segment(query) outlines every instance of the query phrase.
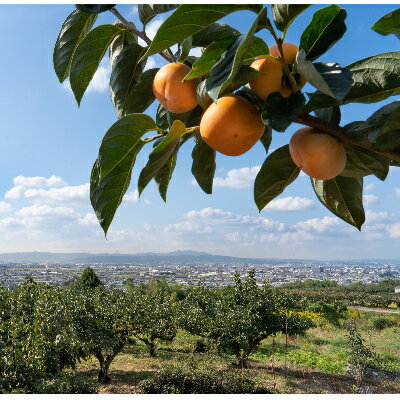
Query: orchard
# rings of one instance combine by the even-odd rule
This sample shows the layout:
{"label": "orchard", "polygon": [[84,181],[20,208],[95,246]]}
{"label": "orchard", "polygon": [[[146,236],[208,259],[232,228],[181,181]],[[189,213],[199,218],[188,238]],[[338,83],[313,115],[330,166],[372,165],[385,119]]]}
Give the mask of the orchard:
{"label": "orchard", "polygon": [[[298,177],[301,171],[308,175],[316,196],[325,207],[342,220],[360,229],[365,221],[363,202],[363,178],[371,174],[384,181],[391,166],[400,167],[400,103],[397,99],[384,105],[372,104],[373,113],[364,121],[355,121],[341,127],[341,108],[356,103],[378,103],[400,93],[400,51],[375,54],[346,66],[339,65],[340,60],[321,62],[316,61],[341,39],[346,31],[346,11],[335,4],[318,9],[301,35],[299,43],[285,42],[286,33],[299,14],[311,6],[296,4],[276,4],[266,7],[256,4],[187,4],[179,5],[145,4],[137,6],[142,26],[138,27],[121,15],[115,5],[77,5],[62,26],[54,48],[54,69],[61,83],[68,78],[78,106],[104,55],[108,52],[111,65],[110,96],[118,118],[105,134],[92,170],[90,181],[90,200],[105,235],[129,186],[136,158],[140,151],[149,151],[148,162],[140,173],[137,184],[140,195],[153,178],[164,201],[180,147],[188,141],[194,140],[192,172],[202,191],[211,194],[216,166],[216,152],[231,156],[240,156],[260,141],[268,154],[273,134],[285,132],[292,123],[304,125],[282,146],[267,156],[254,182],[254,200],[260,211]],[[400,9],[379,17],[371,28],[378,34],[400,36]],[[244,34],[218,20],[241,9],[253,12],[251,28]],[[146,24],[158,15],[170,12],[151,41],[145,33]],[[147,59],[158,53],[169,62],[164,67],[145,69]],[[99,14],[110,11],[118,20],[114,23],[93,27]],[[144,113],[155,100],[159,102],[155,120]],[[202,48],[200,57],[189,55],[192,48]],[[314,92],[301,92],[306,82],[314,88]]]}

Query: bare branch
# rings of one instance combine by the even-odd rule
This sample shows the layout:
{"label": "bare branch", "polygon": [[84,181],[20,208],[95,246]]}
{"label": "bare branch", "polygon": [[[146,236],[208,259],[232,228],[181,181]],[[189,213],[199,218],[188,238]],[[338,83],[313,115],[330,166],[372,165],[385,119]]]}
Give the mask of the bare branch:
{"label": "bare branch", "polygon": [[[144,40],[147,45],[150,45],[152,42],[145,32],[140,31],[133,25],[124,18],[115,7],[114,7],[110,9],[111,14],[112,13],[122,22],[124,26],[143,40]],[[164,52],[160,52],[159,54],[168,61],[170,62],[174,62],[173,58],[168,54]]]}

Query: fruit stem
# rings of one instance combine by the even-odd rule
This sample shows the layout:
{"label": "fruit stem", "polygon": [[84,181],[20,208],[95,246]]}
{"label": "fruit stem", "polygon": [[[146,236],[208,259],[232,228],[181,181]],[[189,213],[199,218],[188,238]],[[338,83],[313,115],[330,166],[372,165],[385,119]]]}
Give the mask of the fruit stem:
{"label": "fruit stem", "polygon": [[343,127],[337,126],[328,122],[313,116],[307,113],[300,113],[295,121],[300,124],[309,126],[318,130],[321,130],[335,137],[343,142],[371,151],[384,156],[390,159],[400,162],[400,153],[396,152],[383,152],[353,140],[348,136],[346,131]]}
{"label": "fruit stem", "polygon": [[287,63],[284,57],[284,54],[282,44],[283,40],[277,36],[273,27],[269,19],[267,19],[268,25],[269,23],[269,28],[268,28],[272,35],[277,45],[280,56],[280,60],[284,70],[285,74],[288,78],[292,93],[293,94],[294,94],[299,90],[297,87],[296,81],[290,71]]}
{"label": "fruit stem", "polygon": [[[114,14],[122,23],[125,27],[133,33],[135,34],[143,40],[144,40],[147,45],[150,45],[152,42],[145,32],[143,32],[139,31],[136,27],[125,19],[119,12],[115,7],[114,7],[110,9],[110,12]],[[168,61],[171,62],[175,62],[174,58],[170,55],[164,52],[160,52],[159,54]]]}

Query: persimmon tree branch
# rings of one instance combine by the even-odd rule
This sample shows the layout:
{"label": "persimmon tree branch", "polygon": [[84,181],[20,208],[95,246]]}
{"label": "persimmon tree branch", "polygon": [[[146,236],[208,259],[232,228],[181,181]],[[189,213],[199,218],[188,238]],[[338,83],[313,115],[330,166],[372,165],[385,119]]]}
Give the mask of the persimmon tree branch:
{"label": "persimmon tree branch", "polygon": [[[119,12],[115,7],[114,7],[110,9],[110,12],[114,14],[122,23],[128,30],[135,34],[143,40],[144,40],[147,45],[149,45],[152,43],[151,39],[147,36],[145,32],[140,31],[132,24],[125,19]],[[158,53],[169,62],[174,62],[173,56],[172,58],[170,54],[163,52]]]}
{"label": "persimmon tree branch", "polygon": [[288,78],[292,93],[293,94],[294,94],[300,89],[298,89],[296,81],[290,71],[287,63],[285,59],[282,44],[283,43],[282,39],[277,36],[275,31],[270,20],[268,19],[267,18],[268,29],[273,37],[277,45],[280,57],[280,61],[284,70],[285,74]]}
{"label": "persimmon tree branch", "polygon": [[390,159],[400,162],[400,152],[383,152],[353,140],[348,136],[346,131],[343,127],[337,126],[328,122],[313,116],[307,113],[300,113],[295,122],[300,124],[309,126],[316,129],[327,133],[337,138],[341,141],[358,147],[363,148],[384,156]]}

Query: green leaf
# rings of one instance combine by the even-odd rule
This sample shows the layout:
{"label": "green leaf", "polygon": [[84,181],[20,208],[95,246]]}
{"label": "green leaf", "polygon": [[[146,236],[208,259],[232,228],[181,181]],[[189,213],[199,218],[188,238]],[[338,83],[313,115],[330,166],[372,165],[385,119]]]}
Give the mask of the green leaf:
{"label": "green leaf", "polygon": [[192,43],[193,39],[191,36],[183,40],[183,42],[179,44],[179,56],[177,61],[180,62],[184,62],[188,56],[190,51],[192,47]]}
{"label": "green leaf", "polygon": [[177,155],[180,148],[187,140],[191,138],[191,135],[183,135],[179,144],[175,149],[170,157],[167,161],[161,168],[157,174],[154,179],[157,185],[160,195],[165,203],[166,201],[166,197],[169,184],[172,177],[173,172],[175,168],[177,159]]}
{"label": "green leaf", "polygon": [[208,46],[202,54],[194,63],[191,70],[184,78],[184,80],[188,80],[206,75],[210,72],[212,68],[222,55],[229,47],[233,42],[234,40],[230,39],[227,39],[214,42],[209,46]]}
{"label": "green leaf", "polygon": [[159,128],[163,130],[168,130],[169,128],[168,115],[168,111],[163,107],[159,104],[157,109],[156,116],[156,123]]}
{"label": "green leaf", "polygon": [[232,43],[236,38],[236,37],[240,36],[240,32],[228,25],[219,23],[214,23],[199,31],[193,35],[193,46],[202,47],[206,47],[216,41],[220,41],[228,39],[232,40]]}
{"label": "green leaf", "polygon": [[76,4],[75,6],[79,11],[84,12],[97,14],[100,13],[107,11],[114,7],[117,4],[109,4],[111,5],[105,4],[97,4],[99,5],[93,4]]}
{"label": "green leaf", "polygon": [[67,17],[62,26],[55,44],[53,55],[53,63],[55,71],[60,82],[61,83],[68,77],[73,56],[76,49],[79,43],[82,39],[92,27],[98,15],[96,15],[75,10]]}
{"label": "green leaf", "polygon": [[239,10],[247,9],[258,13],[262,7],[261,5],[250,5],[206,4],[182,4],[177,9],[170,17],[165,20],[158,30],[145,56],[148,57],[174,45],[182,41],[187,37],[191,36],[205,28],[220,19],[229,14]]}
{"label": "green leaf", "polygon": [[254,190],[254,196],[255,202],[259,210],[260,211],[272,200],[283,192],[286,187],[290,184],[298,177],[300,170],[293,162],[289,152],[289,145],[284,145],[276,150],[267,157],[255,179]]}
{"label": "green leaf", "polygon": [[167,117],[170,128],[176,120],[183,122],[186,126],[191,127],[199,125],[200,123],[201,116],[203,111],[201,107],[197,105],[194,109],[182,114],[176,114],[169,111],[167,111]]}
{"label": "green leaf", "polygon": [[[367,121],[356,121],[345,126],[348,136],[352,139],[365,145],[374,146],[378,136],[380,137],[381,145],[383,145],[384,140],[390,147],[382,146],[386,149],[390,148],[392,150],[385,150],[387,151],[391,151],[396,149],[398,145],[398,138],[396,134],[397,118],[397,114],[400,103],[399,101],[395,101],[384,106],[379,109],[368,118]],[[388,135],[389,140],[386,140],[386,135]]]}
{"label": "green leaf", "polygon": [[302,34],[300,41],[300,48],[304,49],[307,55],[307,59],[313,61],[328,50],[330,48],[343,36],[346,30],[345,19],[347,15],[346,11],[335,5],[330,5],[332,6],[325,7],[315,12],[311,22],[306,28]]}
{"label": "green leaf", "polygon": [[100,147],[98,157],[93,167],[90,184],[90,197],[93,208],[105,234],[106,234],[117,209],[121,202],[128,188],[130,182],[132,170],[134,164],[138,153],[145,143],[142,139],[144,133],[158,129],[153,119],[146,115],[142,114],[131,114],[120,119],[109,128],[104,137]]}
{"label": "green leaf", "polygon": [[263,135],[261,136],[260,140],[263,145],[267,155],[272,141],[272,129],[271,127],[266,125],[264,129]]}
{"label": "green leaf", "polygon": [[253,41],[245,55],[244,60],[245,61],[251,60],[258,57],[263,57],[269,55],[269,48],[263,39],[260,38],[254,35],[253,40]]}
{"label": "green leaf", "polygon": [[297,54],[294,69],[300,74],[311,84],[322,92],[337,99],[340,103],[349,91],[353,83],[351,71],[349,69],[340,67],[340,65],[336,63],[312,63],[306,59],[306,54],[303,48]]}
{"label": "green leaf", "polygon": [[256,30],[260,21],[266,18],[266,9],[264,8],[259,13],[246,35],[239,36],[210,71],[210,74],[206,81],[206,90],[212,99],[216,100],[221,92],[231,84],[239,70],[241,66],[242,61],[252,42],[254,33]]}
{"label": "green leaf", "polygon": [[362,200],[363,182],[363,178],[354,178],[338,176],[337,177],[329,180],[318,180],[311,178],[312,185],[317,196],[323,205],[339,218],[360,230],[365,220],[365,215]]}
{"label": "green leaf", "polygon": [[349,144],[345,144],[345,146],[347,157],[347,164],[345,169],[340,175],[342,176],[353,177],[370,175],[374,175],[383,182],[385,180],[389,171],[389,159],[386,157],[369,150]]}
{"label": "green leaf", "polygon": [[349,92],[344,99],[344,104],[352,102],[366,103],[377,102],[385,99],[391,96],[400,94],[400,52],[391,52],[369,57],[355,62],[346,67],[353,72],[353,85]]}
{"label": "green leaf", "polygon": [[330,97],[318,91],[313,94],[306,106],[306,111],[311,111],[320,108],[324,108],[337,105],[350,103],[354,102],[359,103],[370,103],[382,101],[391,96],[400,94],[400,52],[391,52],[369,57],[351,64],[346,67],[352,72],[353,84],[347,95],[341,103]]}
{"label": "green leaf", "polygon": [[272,9],[273,19],[277,28],[283,32],[283,38],[287,30],[297,16],[305,10],[310,7],[310,4],[305,5],[301,4],[272,4]]}
{"label": "green leaf", "polygon": [[139,17],[140,21],[145,25],[152,19],[159,14],[171,11],[171,10],[175,9],[180,5],[172,4],[140,4],[138,5]]}
{"label": "green leaf", "polygon": [[398,151],[400,148],[400,101],[395,101],[389,105],[388,109],[392,110],[391,111],[384,124],[374,136],[375,141],[374,148],[387,152]]}
{"label": "green leaf", "polygon": [[262,110],[262,118],[265,125],[269,125],[273,129],[280,132],[284,132],[287,128],[296,118],[303,109],[306,102],[305,96],[300,91],[286,98],[282,96],[279,92],[274,92],[267,97]]}
{"label": "green leaf", "polygon": [[141,172],[139,178],[138,185],[139,195],[140,195],[149,182],[155,177],[173,153],[181,138],[186,132],[186,127],[182,122],[177,120],[172,125],[171,129],[159,145],[156,146],[150,154],[148,162]]}
{"label": "green leaf", "polygon": [[335,107],[324,108],[316,110],[314,112],[316,116],[317,117],[332,124],[339,126],[340,125],[341,117],[341,112],[339,107],[335,106]]}
{"label": "green leaf", "polygon": [[139,62],[139,61],[145,50],[143,47],[138,44],[132,44],[125,47],[117,57],[115,60],[114,65],[110,79],[110,97],[119,118],[126,114],[134,112],[142,112],[145,110],[138,111],[134,110],[130,111],[128,105],[129,101],[149,103],[146,97],[140,99],[136,98],[132,94],[139,80],[145,65],[145,61]]}
{"label": "green leaf", "polygon": [[160,194],[164,202],[166,202],[166,197],[169,184],[174,170],[176,165],[177,155],[179,147],[177,145],[176,147],[171,155],[164,165],[161,168],[157,174],[154,178]]}
{"label": "green leaf", "polygon": [[[126,46],[133,44],[138,42],[137,36],[132,33],[124,28],[124,26],[121,22],[117,21],[113,24],[122,29],[123,29],[120,34],[116,35],[116,36],[111,43],[109,47],[109,55],[111,71],[114,67],[115,59]],[[134,24],[131,22],[132,26]]]}
{"label": "green leaf", "polygon": [[75,51],[72,61],[70,73],[70,80],[71,88],[79,105],[83,96],[99,65],[107,49],[117,34],[118,34],[123,30],[115,25],[100,25],[89,32],[81,41]]}
{"label": "green leaf", "polygon": [[196,144],[195,145],[192,152],[192,156],[193,162],[191,171],[197,182],[203,191],[208,194],[212,194],[212,188],[216,165],[215,158],[216,160],[216,154],[215,150],[210,147],[202,138],[199,133],[195,137]]}
{"label": "green leaf", "polygon": [[387,14],[378,20],[371,28],[373,30],[385,36],[391,34],[395,34],[400,40],[400,8],[399,8]]}

